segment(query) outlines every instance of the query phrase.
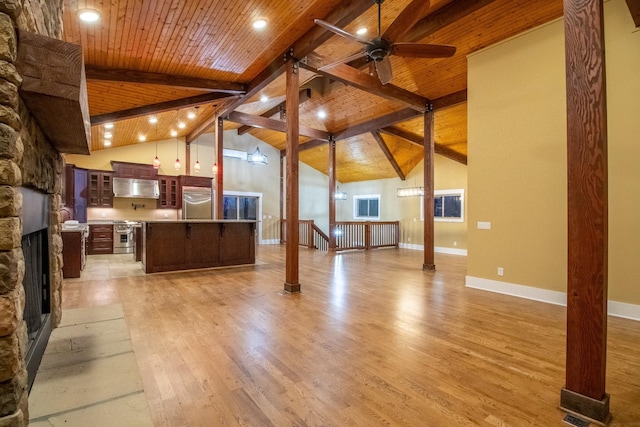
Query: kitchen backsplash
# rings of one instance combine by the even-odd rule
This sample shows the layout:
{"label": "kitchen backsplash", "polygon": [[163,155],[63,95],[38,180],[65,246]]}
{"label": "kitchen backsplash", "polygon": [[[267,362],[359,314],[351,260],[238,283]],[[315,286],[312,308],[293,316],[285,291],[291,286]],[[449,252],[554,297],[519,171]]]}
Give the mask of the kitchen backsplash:
{"label": "kitchen backsplash", "polygon": [[157,199],[121,198],[114,198],[113,208],[87,208],[87,220],[98,220],[102,219],[113,220],[163,220],[161,219],[175,220],[180,218],[180,210],[174,209],[156,209]]}

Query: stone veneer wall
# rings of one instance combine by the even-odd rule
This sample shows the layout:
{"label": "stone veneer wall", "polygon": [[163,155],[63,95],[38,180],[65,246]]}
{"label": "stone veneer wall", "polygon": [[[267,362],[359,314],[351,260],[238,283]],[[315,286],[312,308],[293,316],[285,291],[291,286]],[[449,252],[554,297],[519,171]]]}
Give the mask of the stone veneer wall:
{"label": "stone veneer wall", "polygon": [[25,297],[22,283],[25,269],[21,246],[22,228],[22,197],[19,186],[29,186],[49,195],[51,210],[49,232],[50,270],[52,324],[57,327],[61,318],[62,250],[59,209],[61,205],[61,179],[63,159],[50,143],[19,98],[18,89],[22,81],[15,67],[18,40],[15,27],[51,37],[62,38],[62,0],[0,0],[0,427],[28,426],[27,372],[25,364],[27,333],[23,315]]}

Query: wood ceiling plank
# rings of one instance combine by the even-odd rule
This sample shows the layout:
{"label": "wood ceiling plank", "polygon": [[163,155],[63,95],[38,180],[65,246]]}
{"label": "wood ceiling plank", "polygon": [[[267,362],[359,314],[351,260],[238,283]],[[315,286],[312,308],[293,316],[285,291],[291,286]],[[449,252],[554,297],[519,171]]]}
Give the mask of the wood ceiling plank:
{"label": "wood ceiling plank", "polygon": [[402,110],[376,118],[374,119],[349,128],[335,134],[334,139],[336,141],[349,138],[383,128],[422,115],[422,113],[411,108],[407,108]]}
{"label": "wood ceiling plank", "polygon": [[121,120],[150,114],[165,111],[173,110],[185,107],[206,104],[219,100],[234,96],[226,94],[214,92],[176,100],[175,100],[124,110],[103,114],[91,117],[91,121],[92,125]]}
{"label": "wood ceiling plank", "polygon": [[322,75],[326,76],[383,98],[402,102],[408,105],[412,108],[418,111],[425,111],[428,99],[416,94],[390,84],[383,85],[377,77],[372,76],[357,69],[344,64],[338,64],[319,70],[305,64],[301,64],[302,67]]}
{"label": "wood ceiling plank", "polygon": [[398,163],[389,149],[384,139],[381,135],[379,131],[374,131],[370,133],[378,144],[380,148],[387,158],[401,180],[404,181],[406,178],[404,173],[398,164]]}
{"label": "wood ceiling plank", "polygon": [[[412,133],[396,127],[391,126],[380,129],[381,132],[400,137],[412,143],[420,146],[424,146],[424,137],[420,135]],[[438,154],[465,165],[467,164],[467,156],[456,151],[446,146],[436,143],[435,146],[435,152]]]}
{"label": "wood ceiling plank", "polygon": [[246,91],[246,85],[234,82],[218,81],[213,80],[182,76],[122,69],[116,69],[87,65],[85,68],[88,80],[114,81],[162,85],[220,92],[234,94],[244,94]]}

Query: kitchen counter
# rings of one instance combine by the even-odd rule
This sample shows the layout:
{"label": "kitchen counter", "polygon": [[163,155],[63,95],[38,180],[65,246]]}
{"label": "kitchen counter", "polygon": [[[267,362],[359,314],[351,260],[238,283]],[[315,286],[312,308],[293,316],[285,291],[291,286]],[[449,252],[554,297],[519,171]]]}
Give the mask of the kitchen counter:
{"label": "kitchen counter", "polygon": [[256,221],[204,220],[158,220],[154,221],[145,221],[142,226],[142,262],[146,273],[186,270],[192,269],[251,264],[255,263],[255,238]]}

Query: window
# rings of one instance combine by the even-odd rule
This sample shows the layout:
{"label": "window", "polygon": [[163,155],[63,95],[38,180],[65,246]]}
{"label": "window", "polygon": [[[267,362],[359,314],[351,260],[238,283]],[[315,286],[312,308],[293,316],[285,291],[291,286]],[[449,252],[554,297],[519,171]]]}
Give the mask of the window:
{"label": "window", "polygon": [[380,195],[363,195],[359,196],[354,196],[354,219],[368,219],[366,220],[375,219],[380,219]]}
{"label": "window", "polygon": [[256,197],[236,196],[224,195],[224,219],[237,220],[257,220],[257,206],[258,198]]}
{"label": "window", "polygon": [[[451,190],[438,190],[434,191],[434,220],[442,222],[464,222],[464,189],[453,189]],[[423,200],[421,196],[420,209],[420,216],[422,221],[424,221]]]}

